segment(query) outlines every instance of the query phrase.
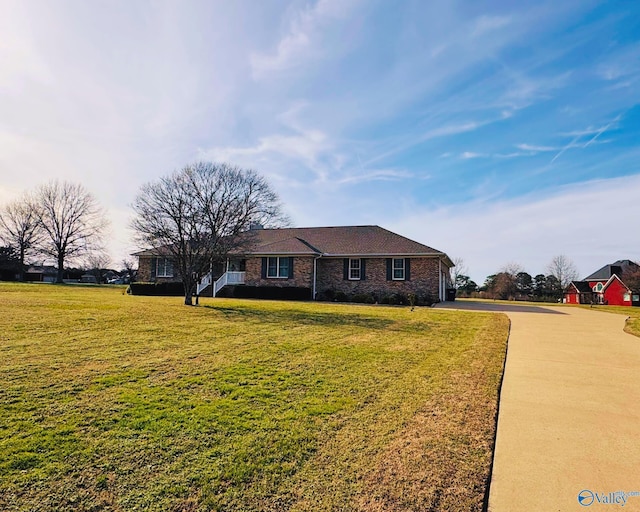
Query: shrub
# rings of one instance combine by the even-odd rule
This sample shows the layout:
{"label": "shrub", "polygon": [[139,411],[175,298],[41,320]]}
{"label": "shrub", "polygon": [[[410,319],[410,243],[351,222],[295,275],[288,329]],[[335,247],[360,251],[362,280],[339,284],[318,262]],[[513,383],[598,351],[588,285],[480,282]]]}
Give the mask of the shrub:
{"label": "shrub", "polygon": [[333,289],[327,289],[322,292],[321,292],[319,296],[320,300],[333,301],[335,298],[335,290]]}
{"label": "shrub", "polygon": [[375,299],[371,293],[358,293],[351,296],[351,302],[360,303],[371,304],[375,303]]}
{"label": "shrub", "polygon": [[418,297],[416,303],[417,305],[430,306],[434,304],[436,302],[431,295],[428,293]]}
{"label": "shrub", "polygon": [[129,285],[129,291],[132,295],[147,296],[184,296],[184,285],[180,282],[168,282],[152,283],[136,282]]}
{"label": "shrub", "polygon": [[217,292],[216,297],[223,298],[230,298],[235,297],[235,287],[233,286],[226,286]]}
{"label": "shrub", "polygon": [[335,293],[335,295],[334,300],[338,302],[347,302],[349,301],[349,297],[346,293],[339,291]]}
{"label": "shrub", "polygon": [[241,286],[236,286],[233,291],[233,296],[237,298],[252,298],[278,300],[311,300],[311,289],[303,287],[278,287],[274,286],[268,287],[263,287],[243,285]]}

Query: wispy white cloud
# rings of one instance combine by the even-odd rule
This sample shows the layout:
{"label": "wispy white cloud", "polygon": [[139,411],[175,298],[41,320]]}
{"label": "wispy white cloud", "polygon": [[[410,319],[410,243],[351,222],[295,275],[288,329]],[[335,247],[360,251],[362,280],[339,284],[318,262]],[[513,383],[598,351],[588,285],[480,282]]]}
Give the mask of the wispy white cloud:
{"label": "wispy white cloud", "polygon": [[470,132],[476,130],[482,126],[488,124],[488,122],[483,122],[469,121],[462,123],[445,125],[430,130],[423,134],[421,140],[423,141],[439,137],[442,137],[460,134]]}
{"label": "wispy white cloud", "polygon": [[524,143],[522,144],[516,144],[516,147],[524,151],[535,152],[542,152],[555,151],[559,148],[550,146],[532,145]]}
{"label": "wispy white cloud", "polygon": [[[403,137],[400,141],[394,143],[392,149],[381,152],[370,158],[365,163],[368,165],[385,159],[430,140],[440,138],[449,137],[465,133],[472,132],[484,126],[496,121],[496,119],[482,121],[468,121],[445,124],[428,129],[424,132]],[[440,156],[445,158],[445,155]]]}
{"label": "wispy white cloud", "polygon": [[461,153],[460,158],[465,160],[486,157],[487,155],[481,153],[465,151],[465,152]]}
{"label": "wispy white cloud", "polygon": [[603,79],[609,81],[615,81],[621,78],[627,77],[631,75],[636,75],[640,73],[640,43],[636,43],[631,45],[616,48],[615,46],[602,63],[597,68],[596,73]]}
{"label": "wispy white cloud", "polygon": [[483,158],[496,158],[500,159],[522,157],[527,157],[534,156],[542,152],[558,151],[558,147],[534,145],[523,143],[514,145],[521,151],[506,153],[495,152],[497,153],[486,153],[468,152],[468,151],[461,153],[460,158],[464,159]]}
{"label": "wispy white cloud", "polygon": [[[580,130],[576,132],[571,132],[576,134],[572,141],[560,149],[560,150],[552,159],[549,163],[554,163],[557,159],[569,149],[578,147],[585,148],[596,142],[599,137],[608,130],[616,126],[622,118],[622,114],[618,114],[613,120],[597,129],[590,128],[586,130]],[[576,144],[584,135],[593,135],[588,141],[583,144]]]}
{"label": "wispy white cloud", "polygon": [[[625,211],[629,218],[640,218],[640,204],[637,200],[637,192],[640,188],[640,174],[631,176],[580,183],[506,201],[481,201],[448,207],[426,209],[393,222],[386,226],[412,238],[464,259],[474,280],[481,284],[486,276],[497,271],[505,262],[514,261],[522,265],[531,274],[541,273],[554,255],[565,254],[575,261],[582,275],[586,275],[607,263],[623,258],[640,259],[640,239],[629,238],[627,223],[611,223],[609,217],[600,213],[604,211]],[[589,207],[598,203],[598,208]]]}
{"label": "wispy white cloud", "polygon": [[272,135],[259,138],[258,143],[253,146],[225,147],[215,147],[201,151],[201,157],[221,161],[239,161],[259,160],[264,156],[271,154],[277,154],[289,158],[297,159],[309,164],[316,162],[319,154],[331,147],[325,134],[316,130],[310,130],[293,135]]}
{"label": "wispy white cloud", "polygon": [[285,33],[279,40],[274,51],[270,53],[253,53],[250,57],[250,62],[254,78],[261,78],[270,73],[288,69],[311,59],[317,58],[325,53],[328,49],[322,42],[323,31],[336,22],[348,17],[359,0],[318,0],[315,4],[311,4],[292,14],[289,24]]}
{"label": "wispy white cloud", "polygon": [[525,156],[532,156],[536,154],[535,152],[513,152],[509,153],[496,153],[494,156],[499,159],[504,159],[515,158]]}
{"label": "wispy white cloud", "polygon": [[374,170],[360,174],[348,175],[342,178],[338,179],[337,184],[341,185],[346,184],[354,184],[372,181],[395,181],[412,178],[413,174],[407,171],[388,169],[390,170],[381,169],[379,170]]}
{"label": "wispy white cloud", "polygon": [[604,126],[594,134],[592,138],[591,138],[585,143],[583,147],[587,147],[593,143],[604,133],[619,122],[622,117],[622,114],[620,114],[608,124]]}
{"label": "wispy white cloud", "polygon": [[476,37],[493,32],[508,25],[512,22],[512,16],[495,16],[483,15],[475,20],[473,28],[471,32],[471,37]]}

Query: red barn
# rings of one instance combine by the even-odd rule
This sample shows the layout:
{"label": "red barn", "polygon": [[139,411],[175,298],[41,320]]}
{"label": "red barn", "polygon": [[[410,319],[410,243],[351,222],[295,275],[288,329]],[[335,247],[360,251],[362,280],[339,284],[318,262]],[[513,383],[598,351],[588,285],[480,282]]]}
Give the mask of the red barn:
{"label": "red barn", "polygon": [[631,290],[623,281],[625,273],[636,272],[640,267],[630,260],[619,260],[612,264],[606,265],[581,281],[573,281],[567,288],[564,294],[566,303],[573,304],[602,304],[626,306],[640,306],[640,290]]}

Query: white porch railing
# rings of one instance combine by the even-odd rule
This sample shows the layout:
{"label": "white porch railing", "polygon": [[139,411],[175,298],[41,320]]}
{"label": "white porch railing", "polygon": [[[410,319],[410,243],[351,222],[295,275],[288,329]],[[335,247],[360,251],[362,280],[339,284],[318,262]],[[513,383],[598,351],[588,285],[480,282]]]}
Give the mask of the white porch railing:
{"label": "white porch railing", "polygon": [[213,298],[225,285],[236,285],[245,283],[245,272],[229,271],[223,274],[213,285]]}
{"label": "white porch railing", "polygon": [[200,295],[202,291],[208,287],[212,282],[212,275],[210,271],[209,273],[204,276],[203,277],[197,285],[196,294],[196,295]]}

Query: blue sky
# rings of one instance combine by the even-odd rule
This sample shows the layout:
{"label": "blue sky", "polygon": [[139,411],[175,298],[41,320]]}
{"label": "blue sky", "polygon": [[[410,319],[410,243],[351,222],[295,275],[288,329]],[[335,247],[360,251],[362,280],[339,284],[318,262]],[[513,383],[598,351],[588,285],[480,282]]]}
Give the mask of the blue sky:
{"label": "blue sky", "polygon": [[532,274],[540,273],[555,254],[572,258],[583,276],[619,258],[640,259],[640,6],[637,2],[543,1],[526,2],[341,0],[297,1],[109,2],[0,0],[0,201],[6,201],[38,183],[56,178],[80,181],[99,198],[111,217],[110,251],[115,264],[134,249],[127,227],[131,204],[139,186],[197,159],[227,161],[258,170],[272,182],[297,226],[377,224],[464,259],[470,275],[479,282],[505,264],[517,262]]}

